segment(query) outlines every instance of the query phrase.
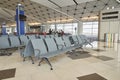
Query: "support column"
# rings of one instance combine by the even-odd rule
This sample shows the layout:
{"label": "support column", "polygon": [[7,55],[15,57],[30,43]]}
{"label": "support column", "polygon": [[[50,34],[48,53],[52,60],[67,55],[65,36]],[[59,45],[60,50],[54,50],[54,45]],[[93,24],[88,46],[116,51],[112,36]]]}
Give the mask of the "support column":
{"label": "support column", "polygon": [[47,32],[49,32],[49,27],[50,29],[49,24],[46,24],[45,28],[45,32],[49,33]]}
{"label": "support column", "polygon": [[78,36],[80,34],[82,34],[83,30],[83,23],[79,21],[78,24],[78,30],[77,28],[78,32],[77,30],[78,34],[77,32]]}
{"label": "support column", "polygon": [[1,29],[2,35],[7,35],[6,28],[6,24],[4,22],[2,25],[2,31]]}
{"label": "support column", "polygon": [[55,22],[55,31],[57,31],[57,24]]}
{"label": "support column", "polygon": [[23,6],[20,4],[18,4],[16,10],[16,17],[17,31],[17,35],[24,35],[25,33],[25,24],[26,16],[24,14]]}

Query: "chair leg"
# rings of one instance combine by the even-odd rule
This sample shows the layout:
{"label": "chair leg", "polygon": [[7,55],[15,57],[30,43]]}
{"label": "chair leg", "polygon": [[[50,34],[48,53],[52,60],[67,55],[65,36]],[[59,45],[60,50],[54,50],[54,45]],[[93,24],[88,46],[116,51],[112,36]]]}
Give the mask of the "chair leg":
{"label": "chair leg", "polygon": [[32,57],[30,55],[30,58],[32,62],[33,65],[34,63],[34,61]]}
{"label": "chair leg", "polygon": [[92,49],[93,47],[93,46],[90,42],[89,45],[91,45]]}
{"label": "chair leg", "polygon": [[39,63],[38,66],[42,65],[41,64],[42,61],[43,63],[44,58],[42,58]]}
{"label": "chair leg", "polygon": [[53,70],[52,66],[49,60],[47,59],[49,58],[44,58],[46,62],[47,62],[50,67],[51,70]]}

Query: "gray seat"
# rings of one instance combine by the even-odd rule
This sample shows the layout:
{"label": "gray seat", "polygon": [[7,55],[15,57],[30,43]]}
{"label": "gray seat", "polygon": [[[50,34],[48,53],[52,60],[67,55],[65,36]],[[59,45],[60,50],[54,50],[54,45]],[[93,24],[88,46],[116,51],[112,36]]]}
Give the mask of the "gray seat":
{"label": "gray seat", "polygon": [[62,51],[61,52],[65,53],[70,51],[74,49],[70,47],[66,47],[64,43],[64,42],[61,37],[57,37],[55,38],[54,38],[56,42],[58,49]]}
{"label": "gray seat", "polygon": [[36,57],[38,57],[41,58],[45,56],[40,56],[47,53],[47,49],[43,40],[44,39],[35,39],[31,40],[31,41],[34,51],[35,58]]}
{"label": "gray seat", "polygon": [[65,45],[64,42],[61,37],[56,37],[53,39],[55,39],[57,47],[59,48],[57,49],[62,49],[67,47]]}
{"label": "gray seat", "polygon": [[85,44],[84,43],[80,37],[80,36],[77,35],[76,37],[77,37],[79,44],[81,47]]}
{"label": "gray seat", "polygon": [[19,37],[22,45],[27,45],[27,44],[29,40],[27,37],[28,36],[22,35]]}
{"label": "gray seat", "polygon": [[54,38],[56,36],[52,35],[48,35],[51,37],[49,38]]}
{"label": "gray seat", "polygon": [[[52,66],[48,59],[48,58],[56,56],[60,54],[64,53],[64,51],[60,49],[57,49],[57,46],[53,38],[46,38],[45,41],[46,44],[48,49],[48,54],[45,54],[45,57],[48,64],[50,65],[52,71]],[[40,60],[40,62],[41,62],[41,61]]]}
{"label": "gray seat", "polygon": [[76,49],[76,48],[73,43],[73,46],[70,41],[68,36],[64,36],[61,38],[63,38],[66,48],[71,51],[72,50]]}
{"label": "gray seat", "polygon": [[0,37],[0,55],[10,55],[10,53],[8,53],[10,48],[11,48],[9,41],[7,37]]}
{"label": "gray seat", "polygon": [[36,36],[34,35],[27,35],[30,40],[32,39],[36,39]]}
{"label": "gray seat", "polygon": [[81,39],[84,44],[84,45],[88,45],[88,44],[92,46],[93,48],[93,46],[90,41],[89,41],[85,35],[79,35]]}
{"label": "gray seat", "polygon": [[[44,43],[43,39],[37,39],[31,40],[32,45],[33,49],[33,52],[35,56],[41,59],[39,63],[40,66],[40,64],[44,59],[50,66],[52,71],[52,69],[53,69],[51,64],[49,60],[48,59],[48,58],[53,57],[59,54],[60,53],[57,48],[55,41],[54,42],[53,38],[47,38],[45,39],[45,43]],[[47,44],[47,49],[46,47]],[[47,50],[48,47],[48,52]],[[46,45],[44,44],[46,43]],[[52,48],[51,46],[52,44]],[[39,43],[39,44],[38,45],[38,43]]]}
{"label": "gray seat", "polygon": [[18,37],[19,36],[13,36],[9,37],[11,47],[20,47],[21,46],[20,41]]}
{"label": "gray seat", "polygon": [[8,35],[1,35],[1,37],[5,37],[8,38],[10,36]]}
{"label": "gray seat", "polygon": [[50,38],[50,36],[48,35],[46,35],[45,38]]}
{"label": "gray seat", "polygon": [[21,56],[22,56],[24,57],[23,61],[25,61],[25,58],[30,57],[32,61],[32,64],[34,64],[34,62],[32,58],[33,55],[34,57],[34,51],[33,46],[31,42],[31,40],[29,40],[27,44],[28,45],[26,45],[24,50],[22,50],[24,49],[20,50]]}
{"label": "gray seat", "polygon": [[7,37],[0,37],[0,49],[5,49],[10,48],[10,46],[9,41]]}
{"label": "gray seat", "polygon": [[40,39],[44,39],[46,37],[43,35],[39,35]]}

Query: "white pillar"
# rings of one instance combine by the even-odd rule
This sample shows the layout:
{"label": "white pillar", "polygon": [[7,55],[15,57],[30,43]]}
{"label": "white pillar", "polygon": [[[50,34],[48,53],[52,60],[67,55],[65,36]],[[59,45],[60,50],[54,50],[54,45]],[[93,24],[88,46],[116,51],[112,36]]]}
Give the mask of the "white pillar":
{"label": "white pillar", "polygon": [[78,36],[80,34],[82,34],[83,30],[83,23],[79,21],[78,24],[78,30],[77,28],[78,32],[77,30],[78,34],[77,32]]}
{"label": "white pillar", "polygon": [[46,24],[45,28],[45,32],[48,32],[50,27],[49,24]]}
{"label": "white pillar", "polygon": [[55,22],[55,31],[57,31],[57,24]]}

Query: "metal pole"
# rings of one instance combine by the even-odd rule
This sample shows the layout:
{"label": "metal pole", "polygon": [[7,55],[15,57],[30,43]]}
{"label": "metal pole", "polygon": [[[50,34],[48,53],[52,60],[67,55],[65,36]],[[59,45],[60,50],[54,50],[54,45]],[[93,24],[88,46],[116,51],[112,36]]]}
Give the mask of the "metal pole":
{"label": "metal pole", "polygon": [[19,10],[20,7],[18,3],[18,35],[20,35],[20,21],[19,17],[20,18],[19,16],[19,12],[20,8]]}

